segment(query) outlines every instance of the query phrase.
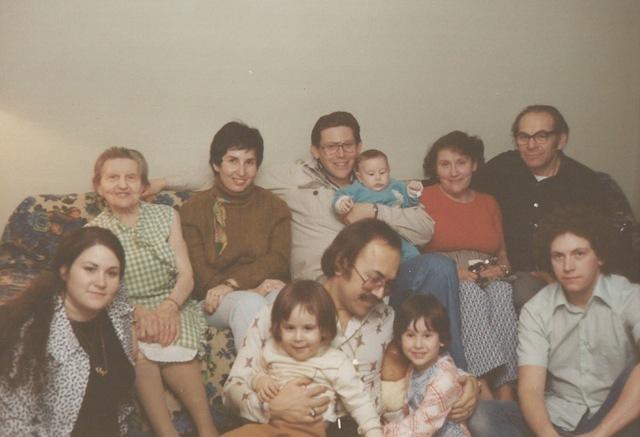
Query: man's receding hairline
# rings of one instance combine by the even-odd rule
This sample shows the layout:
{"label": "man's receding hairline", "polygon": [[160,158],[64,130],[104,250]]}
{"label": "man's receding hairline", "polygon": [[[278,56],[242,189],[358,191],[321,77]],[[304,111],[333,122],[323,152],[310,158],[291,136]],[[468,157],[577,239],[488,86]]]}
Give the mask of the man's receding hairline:
{"label": "man's receding hairline", "polygon": [[518,122],[518,131],[520,131],[520,126],[522,122],[525,117],[531,114],[545,114],[549,116],[550,117],[553,124],[553,130],[557,129],[556,128],[556,121],[552,114],[548,111],[543,109],[541,110],[532,110],[527,112],[521,116]]}
{"label": "man's receding hairline", "polygon": [[[365,250],[369,245],[375,242],[378,242],[396,252],[401,255],[401,249],[393,246],[385,239],[381,237],[376,235],[376,236],[367,242],[361,249],[354,260],[353,265],[354,266]],[[378,271],[382,276],[386,277],[385,275]]]}

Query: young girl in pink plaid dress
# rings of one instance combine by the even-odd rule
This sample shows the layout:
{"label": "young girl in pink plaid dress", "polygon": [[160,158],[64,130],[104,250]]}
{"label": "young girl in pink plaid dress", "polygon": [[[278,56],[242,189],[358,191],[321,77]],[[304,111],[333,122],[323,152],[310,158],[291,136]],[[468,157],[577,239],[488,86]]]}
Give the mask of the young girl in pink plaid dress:
{"label": "young girl in pink plaid dress", "polygon": [[383,416],[386,422],[384,429],[384,437],[425,437],[435,435],[439,437],[471,436],[465,425],[447,420],[451,407],[463,391],[458,381],[458,371],[452,359],[446,352],[446,346],[450,340],[449,323],[446,312],[437,299],[431,295],[413,295],[404,302],[395,314],[393,341],[410,363],[405,379],[395,382],[383,381],[382,392],[382,401],[385,412]]}

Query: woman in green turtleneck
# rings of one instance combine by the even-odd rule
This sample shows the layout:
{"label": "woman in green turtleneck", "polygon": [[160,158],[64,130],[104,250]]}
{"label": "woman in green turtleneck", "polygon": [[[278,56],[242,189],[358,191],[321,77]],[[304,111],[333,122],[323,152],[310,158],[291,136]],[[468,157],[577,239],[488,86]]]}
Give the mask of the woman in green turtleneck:
{"label": "woman in green turtleneck", "polygon": [[291,239],[291,216],[286,203],[267,190],[255,185],[254,181],[263,158],[263,140],[258,130],[237,122],[228,122],[215,134],[210,149],[210,164],[214,173],[215,181],[213,188],[196,194],[183,205],[180,211],[183,231],[194,273],[195,284],[194,298],[203,299],[203,308],[209,324],[218,328],[231,327],[237,350],[241,346],[247,329],[260,308],[273,299],[289,277],[289,262]]}

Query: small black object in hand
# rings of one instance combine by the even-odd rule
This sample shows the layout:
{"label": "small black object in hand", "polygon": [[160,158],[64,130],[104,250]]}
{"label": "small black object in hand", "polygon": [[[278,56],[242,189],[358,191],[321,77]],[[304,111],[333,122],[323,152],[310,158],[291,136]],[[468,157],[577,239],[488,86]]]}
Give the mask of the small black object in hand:
{"label": "small black object in hand", "polygon": [[478,275],[476,282],[480,287],[484,288],[490,282],[489,279],[480,276],[480,272],[481,272],[491,265],[497,265],[497,257],[492,257],[482,261],[480,261],[470,265],[468,269],[472,272]]}

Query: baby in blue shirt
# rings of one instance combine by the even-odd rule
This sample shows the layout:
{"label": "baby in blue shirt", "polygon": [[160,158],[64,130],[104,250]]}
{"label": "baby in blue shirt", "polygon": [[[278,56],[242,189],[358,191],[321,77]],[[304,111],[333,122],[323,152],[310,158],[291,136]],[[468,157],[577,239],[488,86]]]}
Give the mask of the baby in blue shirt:
{"label": "baby in blue shirt", "polygon": [[[403,208],[417,206],[422,192],[422,182],[415,180],[406,183],[390,178],[390,169],[387,156],[381,151],[374,149],[363,151],[357,158],[355,168],[355,173],[358,180],[352,184],[337,191],[333,200],[333,208],[338,215],[343,215],[349,212],[355,203],[372,203]],[[402,239],[402,260],[404,261],[419,254],[418,250],[409,241]]]}

